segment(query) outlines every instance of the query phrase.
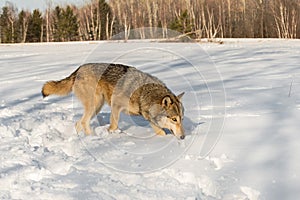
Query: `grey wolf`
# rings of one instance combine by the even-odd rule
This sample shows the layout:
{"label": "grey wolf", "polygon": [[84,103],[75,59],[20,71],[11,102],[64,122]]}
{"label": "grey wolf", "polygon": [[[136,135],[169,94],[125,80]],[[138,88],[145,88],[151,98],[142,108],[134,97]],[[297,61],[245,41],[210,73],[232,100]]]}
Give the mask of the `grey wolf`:
{"label": "grey wolf", "polygon": [[168,129],[179,139],[184,139],[185,135],[182,123],[184,113],[184,109],[181,100],[184,93],[182,93],[177,96],[170,91],[162,81],[151,75],[143,72],[133,67],[121,64],[101,63],[91,63],[83,65],[78,68],[69,76],[64,79],[57,81],[50,81],[45,83],[42,89],[42,94],[44,98],[50,95],[67,95],[72,91],[81,102],[84,108],[84,113],[81,119],[77,122],[75,126],[77,133],[84,131],[87,135],[91,134],[90,121],[93,117],[99,113],[105,101],[111,108],[109,132],[117,130],[120,112],[123,112],[130,115],[142,115],[145,119],[149,121],[151,126],[157,135],[166,135],[164,129]]}

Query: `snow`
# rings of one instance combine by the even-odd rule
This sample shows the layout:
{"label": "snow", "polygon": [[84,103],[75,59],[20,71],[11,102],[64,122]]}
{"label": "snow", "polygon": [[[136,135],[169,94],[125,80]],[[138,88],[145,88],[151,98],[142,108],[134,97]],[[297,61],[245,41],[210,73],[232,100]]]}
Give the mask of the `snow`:
{"label": "snow", "polygon": [[[144,41],[132,42],[91,42],[0,45],[0,165],[0,199],[7,199],[247,199],[251,200],[268,199],[297,199],[300,195],[299,187],[300,183],[300,144],[299,126],[300,114],[300,40],[252,39],[225,40],[223,45],[211,43],[169,43]],[[179,94],[185,91],[183,99],[185,110],[184,126],[188,135],[184,141],[178,141],[173,135],[155,136],[149,124],[140,117],[121,115],[120,131],[111,134],[107,132],[110,109],[106,105],[99,115],[90,123],[95,133],[91,136],[86,136],[82,133],[76,134],[74,124],[81,116],[83,110],[77,99],[72,95],[65,97],[49,97],[43,100],[40,91],[42,86],[46,81],[64,78],[72,72],[80,65],[89,62],[117,62],[134,66],[163,80],[174,93]]]}
{"label": "snow", "polygon": [[251,200],[257,200],[259,198],[260,194],[261,193],[251,188],[245,186],[241,186],[240,188],[243,193],[246,194],[248,199]]}

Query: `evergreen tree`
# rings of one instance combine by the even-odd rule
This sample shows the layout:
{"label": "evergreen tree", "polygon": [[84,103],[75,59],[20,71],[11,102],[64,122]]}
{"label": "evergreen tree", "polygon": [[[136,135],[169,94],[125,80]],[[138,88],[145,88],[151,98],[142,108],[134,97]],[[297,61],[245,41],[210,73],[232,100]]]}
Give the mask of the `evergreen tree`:
{"label": "evergreen tree", "polygon": [[16,32],[18,37],[16,42],[26,42],[26,40],[28,28],[29,21],[31,14],[29,11],[26,11],[22,10],[18,15],[17,25],[16,28]]}
{"label": "evergreen tree", "polygon": [[52,15],[54,15],[53,19],[54,25],[54,41],[61,41],[62,35],[62,30],[61,26],[63,25],[60,24],[62,20],[62,9],[58,6],[56,6],[53,12],[54,14]]}
{"label": "evergreen tree", "polygon": [[42,30],[43,20],[41,12],[37,9],[35,9],[32,14],[29,20],[28,29],[28,31],[26,41],[29,42],[40,42],[41,38]]}
{"label": "evergreen tree", "polygon": [[192,24],[189,17],[188,12],[186,9],[183,13],[170,24],[170,29],[171,29],[184,34],[185,33],[191,32],[192,28]]}
{"label": "evergreen tree", "polygon": [[11,41],[10,31],[9,31],[8,14],[8,6],[7,8],[6,6],[2,8],[2,13],[0,17],[1,35],[0,35],[2,43],[7,43]]}
{"label": "evergreen tree", "polygon": [[24,37],[22,37],[24,32],[23,29],[23,25],[25,17],[25,13],[23,9],[18,15],[17,28],[16,30],[18,34],[17,42],[22,42],[22,38]]}
{"label": "evergreen tree", "polygon": [[100,27],[102,28],[98,30],[101,31],[100,34],[97,34],[101,37],[98,39],[110,39],[108,38],[107,38],[108,32],[107,34],[106,26],[110,24],[111,24],[111,22],[112,12],[110,7],[106,2],[105,0],[99,0],[98,5],[100,9],[99,13],[101,26]]}
{"label": "evergreen tree", "polygon": [[15,15],[13,7],[4,6],[2,9],[2,13],[0,16],[0,22],[1,30],[0,35],[2,44],[3,43],[12,43],[14,42],[16,38],[15,31],[15,26],[14,22],[15,20],[14,13]]}
{"label": "evergreen tree", "polygon": [[63,9],[58,6],[57,6],[54,11],[54,40],[57,41],[72,41],[77,40],[79,34],[78,33],[78,24],[77,17],[73,12],[72,8],[69,6],[66,7],[66,9]]}
{"label": "evergreen tree", "polygon": [[79,34],[78,33],[78,23],[76,15],[74,15],[73,11],[70,6],[66,6],[68,7],[64,10],[62,12],[61,26],[63,35],[62,34],[62,39],[63,37],[65,41],[72,41],[76,40]]}

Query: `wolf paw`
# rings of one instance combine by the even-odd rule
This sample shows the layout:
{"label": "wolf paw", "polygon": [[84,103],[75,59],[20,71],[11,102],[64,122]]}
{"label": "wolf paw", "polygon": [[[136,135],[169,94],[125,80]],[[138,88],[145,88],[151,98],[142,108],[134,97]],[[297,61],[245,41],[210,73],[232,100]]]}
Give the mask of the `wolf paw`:
{"label": "wolf paw", "polygon": [[80,121],[79,121],[77,122],[76,123],[75,127],[77,134],[78,134],[83,131],[85,134],[86,135],[91,135],[93,132],[90,127],[90,126]]}
{"label": "wolf paw", "polygon": [[76,122],[75,127],[77,134],[78,134],[83,130],[82,126],[80,122]]}
{"label": "wolf paw", "polygon": [[155,130],[155,133],[158,135],[165,136],[166,134],[164,130],[162,129],[158,129],[160,130]]}
{"label": "wolf paw", "polygon": [[114,127],[110,126],[108,129],[108,130],[110,133],[120,131],[118,128],[119,127]]}

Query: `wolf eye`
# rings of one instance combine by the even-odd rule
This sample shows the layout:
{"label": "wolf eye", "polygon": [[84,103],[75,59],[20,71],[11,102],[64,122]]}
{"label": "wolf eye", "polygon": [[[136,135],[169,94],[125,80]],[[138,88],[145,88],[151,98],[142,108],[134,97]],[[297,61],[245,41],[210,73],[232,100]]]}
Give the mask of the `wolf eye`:
{"label": "wolf eye", "polygon": [[177,119],[175,118],[171,118],[172,121],[177,122]]}

